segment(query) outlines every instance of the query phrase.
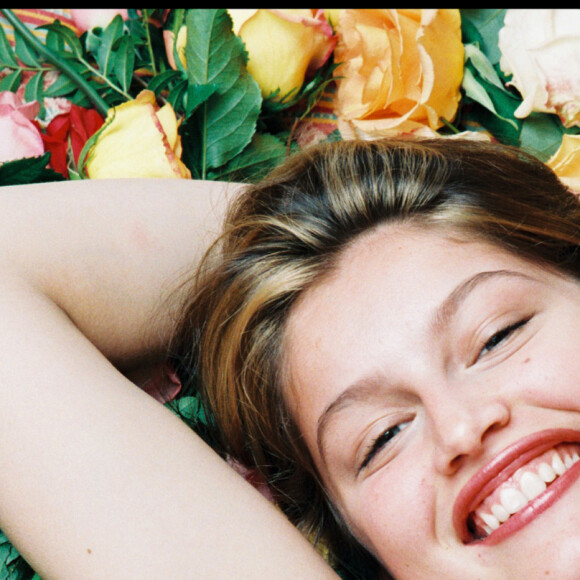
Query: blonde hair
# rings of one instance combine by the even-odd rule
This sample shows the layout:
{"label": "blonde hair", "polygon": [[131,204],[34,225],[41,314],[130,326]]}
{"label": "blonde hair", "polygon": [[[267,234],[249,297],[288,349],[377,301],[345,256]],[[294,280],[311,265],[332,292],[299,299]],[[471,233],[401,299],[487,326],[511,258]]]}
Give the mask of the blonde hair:
{"label": "blonde hair", "polygon": [[185,311],[177,342],[180,361],[213,416],[220,450],[249,466],[258,468],[270,485],[280,507],[306,535],[322,539],[333,555],[350,569],[353,577],[362,578],[377,573],[378,564],[353,540],[327,498],[305,444],[283,401],[284,376],[282,367],[285,324],[296,298],[332,270],[339,255],[358,235],[390,220],[415,220],[483,239],[531,261],[544,263],[580,279],[580,262],[578,255],[580,205],[576,197],[564,187],[545,165],[520,150],[481,142],[450,139],[359,142],[340,142],[314,147],[293,156],[258,185],[250,187],[230,209],[224,234],[203,263]]}

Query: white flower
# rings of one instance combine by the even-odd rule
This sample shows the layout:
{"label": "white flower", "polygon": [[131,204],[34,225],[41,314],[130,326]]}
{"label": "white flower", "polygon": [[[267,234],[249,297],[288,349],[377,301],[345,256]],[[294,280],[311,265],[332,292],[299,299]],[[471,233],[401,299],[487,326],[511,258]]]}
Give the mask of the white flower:
{"label": "white flower", "polygon": [[499,33],[499,47],[502,54],[500,64],[504,73],[514,75],[510,83],[521,93],[524,100],[515,112],[516,118],[525,118],[533,111],[558,114],[565,127],[580,126],[580,9],[510,9],[506,11],[504,26]]}

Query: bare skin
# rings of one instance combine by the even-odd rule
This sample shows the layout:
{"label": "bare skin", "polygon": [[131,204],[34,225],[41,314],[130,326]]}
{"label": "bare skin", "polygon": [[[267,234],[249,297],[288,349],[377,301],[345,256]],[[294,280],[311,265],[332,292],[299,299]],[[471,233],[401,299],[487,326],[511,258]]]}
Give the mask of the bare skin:
{"label": "bare skin", "polygon": [[333,572],[277,510],[241,479],[181,422],[126,377],[159,360],[174,325],[177,300],[166,300],[198,260],[218,229],[228,195],[236,194],[233,186],[182,181],[136,180],[48,184],[0,189],[0,352],[0,395],[2,402],[0,469],[0,526],[44,580],[195,578],[337,578]]}

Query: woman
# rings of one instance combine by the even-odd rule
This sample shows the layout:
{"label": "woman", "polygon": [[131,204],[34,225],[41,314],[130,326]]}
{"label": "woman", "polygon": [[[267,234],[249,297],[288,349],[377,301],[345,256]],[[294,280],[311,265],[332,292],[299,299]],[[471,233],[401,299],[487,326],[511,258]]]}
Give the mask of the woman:
{"label": "woman", "polygon": [[336,578],[332,571],[278,511],[228,467],[175,416],[125,377],[140,381],[165,358],[182,297],[177,289],[217,232],[227,199],[235,189],[209,183],[126,180],[58,183],[0,189],[0,321],[2,409],[0,467],[0,527],[44,580],[240,578]]}
{"label": "woman", "polygon": [[334,559],[355,578],[375,577],[388,570],[396,579],[576,578],[580,556],[578,550],[580,475],[580,399],[576,388],[580,371],[576,349],[580,338],[580,204],[543,164],[519,151],[470,141],[436,140],[419,142],[344,142],[309,150],[297,156],[240,198],[228,219],[226,232],[198,281],[180,331],[178,358],[197,378],[216,421],[223,452],[261,471],[286,515],[310,537],[329,547]]}

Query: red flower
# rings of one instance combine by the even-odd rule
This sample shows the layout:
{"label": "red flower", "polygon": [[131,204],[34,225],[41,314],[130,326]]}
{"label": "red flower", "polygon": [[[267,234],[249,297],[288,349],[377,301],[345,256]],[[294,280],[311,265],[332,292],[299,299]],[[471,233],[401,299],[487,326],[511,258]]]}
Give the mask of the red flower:
{"label": "red flower", "polygon": [[67,158],[70,145],[75,163],[78,163],[80,153],[87,140],[101,127],[104,121],[96,110],[85,108],[72,104],[70,112],[56,116],[50,123],[42,135],[44,145],[46,150],[51,152],[50,166],[67,178],[69,177]]}

